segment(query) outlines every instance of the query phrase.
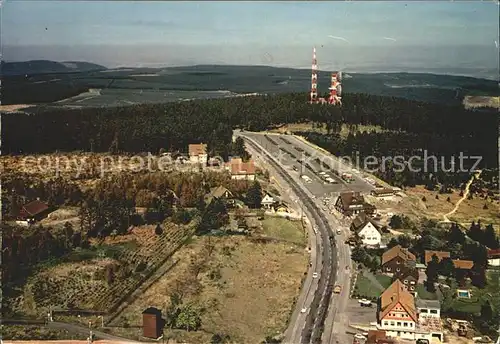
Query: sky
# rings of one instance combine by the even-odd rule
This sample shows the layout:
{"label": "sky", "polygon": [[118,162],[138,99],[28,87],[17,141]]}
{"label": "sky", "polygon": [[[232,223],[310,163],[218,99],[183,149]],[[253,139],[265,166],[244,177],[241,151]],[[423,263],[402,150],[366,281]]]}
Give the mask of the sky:
{"label": "sky", "polygon": [[498,70],[499,4],[495,1],[452,2],[438,1],[419,2],[415,1],[348,1],[299,2],[189,1],[141,2],[127,1],[81,1],[4,0],[2,12],[2,52],[5,60],[49,59],[59,61],[70,60],[89,61],[110,67],[123,66],[160,66],[206,64],[270,65],[303,68],[310,68],[312,47],[317,46],[319,68],[370,69],[399,68],[403,69],[440,68],[486,71]]}

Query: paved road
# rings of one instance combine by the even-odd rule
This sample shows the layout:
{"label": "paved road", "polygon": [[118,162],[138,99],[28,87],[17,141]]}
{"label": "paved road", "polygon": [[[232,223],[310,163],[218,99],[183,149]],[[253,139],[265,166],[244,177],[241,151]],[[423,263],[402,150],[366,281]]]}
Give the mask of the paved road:
{"label": "paved road", "polygon": [[[275,157],[285,168],[289,174],[297,176],[303,174],[308,176],[312,179],[312,183],[306,185],[308,190],[317,197],[331,194],[336,195],[343,191],[358,191],[365,194],[369,193],[374,187],[365,180],[362,172],[354,173],[349,167],[334,156],[319,150],[293,135],[270,134],[247,132],[243,132],[245,136],[253,139],[267,151]],[[319,178],[317,173],[323,171],[329,174],[339,183],[333,184],[328,184]],[[353,174],[353,182],[348,184],[341,179],[333,171],[338,173],[349,172]],[[322,162],[326,163],[331,169],[325,167]],[[302,164],[298,161],[302,160]]]}
{"label": "paved road", "polygon": [[[366,194],[374,187],[366,181],[362,173],[352,173],[349,168],[334,157],[321,151],[292,135],[276,135],[246,132],[236,134],[246,138],[251,147],[258,151],[257,157],[271,163],[304,205],[305,212],[317,227],[321,235],[316,240],[316,250],[311,243],[317,261],[321,257],[322,262],[320,278],[317,285],[309,283],[312,268],[305,282],[295,310],[290,321],[290,326],[285,335],[285,343],[347,343],[349,339],[346,333],[349,325],[345,313],[350,291],[350,274],[352,270],[349,247],[343,243],[349,236],[349,223],[339,214],[331,213],[322,203],[322,198],[326,196],[334,198],[342,191],[359,191]],[[337,178],[335,173],[323,165],[323,161],[338,173],[349,172],[354,175],[354,181],[348,184]],[[325,171],[339,182],[335,184],[326,184],[316,173],[321,171]],[[335,283],[343,288],[340,294],[331,294]],[[304,174],[311,178],[312,183],[305,183],[299,177]],[[308,309],[305,318],[300,311],[303,307]],[[336,237],[333,243],[329,240],[332,236]],[[341,234],[333,234],[340,228]]]}

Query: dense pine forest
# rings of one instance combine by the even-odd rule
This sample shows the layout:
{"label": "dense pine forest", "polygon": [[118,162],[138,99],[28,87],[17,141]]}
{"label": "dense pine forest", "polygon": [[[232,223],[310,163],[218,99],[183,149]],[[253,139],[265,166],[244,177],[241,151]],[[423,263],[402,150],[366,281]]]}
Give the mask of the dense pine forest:
{"label": "dense pine forest", "polygon": [[[37,109],[36,113],[29,114],[17,113],[2,116],[3,137],[2,148],[4,154],[47,153],[57,151],[79,151],[135,153],[147,151],[157,153],[160,149],[185,151],[188,144],[195,142],[207,142],[212,154],[227,156],[233,128],[258,131],[286,123],[317,122],[327,129],[328,134],[310,135],[310,139],[324,146],[335,153],[345,155],[358,151],[363,155],[389,156],[422,154],[425,149],[429,155],[444,156],[449,166],[449,157],[462,155],[483,156],[479,168],[497,168],[498,114],[494,112],[465,110],[462,106],[451,106],[418,102],[404,99],[360,94],[346,94],[343,98],[343,108],[306,104],[307,95],[302,93],[204,100],[162,104],[143,104],[126,107],[104,108],[65,109],[46,107]],[[359,125],[370,125],[382,127],[386,132],[358,132],[342,140],[339,134],[343,123],[355,128]],[[423,183],[422,177],[412,179],[405,184]]]}

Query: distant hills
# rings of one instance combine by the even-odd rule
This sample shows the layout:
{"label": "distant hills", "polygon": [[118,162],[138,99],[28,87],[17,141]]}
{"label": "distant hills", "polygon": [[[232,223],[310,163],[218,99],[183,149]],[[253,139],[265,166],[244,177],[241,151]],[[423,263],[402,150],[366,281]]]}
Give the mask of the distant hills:
{"label": "distant hills", "polygon": [[[9,62],[1,64],[3,77],[2,104],[46,104],[83,94],[90,89],[99,89],[99,95],[85,96],[81,99],[75,100],[75,106],[111,106],[118,104],[165,102],[208,97],[207,92],[216,97],[221,96],[221,91],[237,94],[259,93],[268,94],[299,92],[307,93],[310,89],[311,71],[306,69],[282,68],[265,66],[201,65],[178,67],[150,68],[107,68],[101,65],[85,62],[58,62],[42,60],[21,62]],[[500,96],[498,81],[462,76],[419,73],[396,72],[378,73],[359,73],[344,71],[343,93],[364,93],[374,95],[404,98],[419,101],[461,105],[465,96]],[[330,85],[330,71],[319,71],[318,80],[318,90],[322,96],[327,93]]]}
{"label": "distant hills", "polygon": [[33,61],[13,62],[1,62],[1,74],[6,76],[29,75],[49,74],[50,73],[67,73],[84,72],[104,70],[107,68],[97,64],[86,62],[76,61],[58,62],[46,60],[31,60]]}

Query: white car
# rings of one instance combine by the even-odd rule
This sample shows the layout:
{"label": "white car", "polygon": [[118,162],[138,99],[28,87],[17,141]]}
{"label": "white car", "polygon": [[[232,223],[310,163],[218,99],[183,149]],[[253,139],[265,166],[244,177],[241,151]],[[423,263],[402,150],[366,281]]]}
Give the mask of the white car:
{"label": "white car", "polygon": [[301,311],[301,313],[305,313],[307,310],[307,308],[302,308]]}
{"label": "white car", "polygon": [[315,271],[312,275],[313,278],[318,278],[318,273],[316,272]]}

